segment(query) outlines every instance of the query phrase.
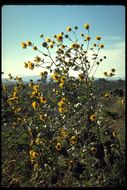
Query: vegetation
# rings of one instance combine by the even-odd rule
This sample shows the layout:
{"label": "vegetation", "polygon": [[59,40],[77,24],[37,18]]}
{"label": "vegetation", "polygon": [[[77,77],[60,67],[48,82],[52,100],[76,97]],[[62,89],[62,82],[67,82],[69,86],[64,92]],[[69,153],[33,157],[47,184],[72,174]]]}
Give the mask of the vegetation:
{"label": "vegetation", "polygon": [[[67,27],[67,34],[61,33],[54,36],[54,40],[40,36],[44,41],[42,44],[42,51],[30,41],[22,42],[22,49],[32,47],[34,51],[38,51],[42,53],[42,57],[36,56],[33,62],[29,61],[24,63],[25,68],[33,70],[36,66],[45,69],[40,74],[40,80],[36,82],[30,80],[29,84],[25,84],[20,76],[15,77],[9,74],[10,80],[14,79],[17,83],[10,86],[2,85],[2,186],[5,187],[106,187],[125,186],[125,147],[124,128],[125,112],[124,83],[116,83],[117,92],[113,92],[115,84],[106,80],[94,81],[94,76],[98,68],[107,56],[99,57],[99,53],[105,47],[100,42],[102,37],[98,36],[95,38],[96,42],[91,46],[90,28],[90,24],[85,24],[84,29],[89,33],[85,36],[82,32],[80,36],[82,39],[83,43],[79,45],[77,35],[78,28],[76,25],[73,30],[71,27]],[[110,71],[105,71],[104,74],[107,78],[115,76],[115,69],[112,67]],[[44,83],[49,71],[52,76],[52,80],[48,83]],[[70,76],[71,69],[78,74],[78,78]],[[52,49],[56,49],[56,56],[54,61],[52,55]],[[88,56],[89,51],[92,52],[92,59]],[[117,93],[122,88],[123,94]]]}

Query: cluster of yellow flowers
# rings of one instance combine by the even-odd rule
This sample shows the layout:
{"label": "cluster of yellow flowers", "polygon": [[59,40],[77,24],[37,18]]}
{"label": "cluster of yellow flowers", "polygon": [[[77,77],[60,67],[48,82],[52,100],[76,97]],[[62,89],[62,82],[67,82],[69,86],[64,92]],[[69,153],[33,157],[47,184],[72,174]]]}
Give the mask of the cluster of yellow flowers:
{"label": "cluster of yellow flowers", "polygon": [[59,108],[58,109],[59,112],[62,113],[67,111],[65,104],[67,101],[67,100],[64,96],[58,103]]}
{"label": "cluster of yellow flowers", "polygon": [[34,63],[33,63],[30,61],[27,62],[29,63],[24,62],[24,66],[25,68],[29,68],[31,70],[35,69],[34,68]]}
{"label": "cluster of yellow flowers", "polygon": [[59,87],[62,88],[64,87],[65,83],[65,82],[67,78],[66,76],[59,76],[59,74],[55,72],[52,76],[52,79],[57,82],[59,82]]}
{"label": "cluster of yellow flowers", "polygon": [[39,105],[39,102],[42,103],[46,104],[47,103],[47,99],[41,95],[41,92],[39,91],[40,89],[39,90],[40,86],[38,85],[33,85],[33,83],[28,84],[31,85],[29,86],[33,88],[33,90],[30,97],[35,99],[35,97],[37,101],[33,101],[32,103],[32,107],[33,107],[35,111]]}
{"label": "cluster of yellow flowers", "polygon": [[25,48],[26,50],[27,46],[32,46],[34,50],[38,50],[38,48],[37,47],[33,45],[31,41],[26,41],[28,42],[22,42],[21,45],[24,50]]}
{"label": "cluster of yellow flowers", "polygon": [[12,96],[8,97],[7,103],[10,105],[11,105],[15,102],[16,103],[18,103],[19,98],[17,92],[18,94],[18,90],[15,88],[12,94]]}
{"label": "cluster of yellow flowers", "polygon": [[59,81],[59,77],[58,73],[55,72],[52,76],[52,79],[57,82]]}

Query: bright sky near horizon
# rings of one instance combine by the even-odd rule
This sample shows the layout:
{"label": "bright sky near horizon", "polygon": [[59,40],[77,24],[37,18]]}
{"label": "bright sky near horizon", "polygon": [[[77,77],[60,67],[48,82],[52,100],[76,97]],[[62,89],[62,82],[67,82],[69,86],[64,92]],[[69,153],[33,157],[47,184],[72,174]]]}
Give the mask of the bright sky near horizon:
{"label": "bright sky near horizon", "polygon": [[[32,71],[25,68],[23,63],[25,62],[34,60],[35,56],[39,55],[38,53],[30,48],[26,49],[21,49],[21,43],[29,40],[35,43],[38,47],[42,48],[41,44],[43,42],[39,35],[44,34],[45,37],[51,37],[62,32],[66,33],[66,27],[69,26],[73,27],[78,26],[79,33],[87,33],[83,26],[86,22],[90,24],[90,36],[92,37],[91,41],[97,36],[102,36],[102,43],[106,46],[102,51],[102,55],[105,55],[107,58],[98,69],[94,77],[104,77],[103,74],[104,71],[108,71],[112,68],[116,68],[116,77],[125,77],[125,6],[115,6],[107,5],[109,6],[77,5],[13,5],[7,5],[2,7],[2,70],[4,73],[4,77],[7,77],[10,72],[14,76],[33,75],[37,75],[44,70],[40,69],[35,69]],[[91,42],[93,44],[95,41]]]}

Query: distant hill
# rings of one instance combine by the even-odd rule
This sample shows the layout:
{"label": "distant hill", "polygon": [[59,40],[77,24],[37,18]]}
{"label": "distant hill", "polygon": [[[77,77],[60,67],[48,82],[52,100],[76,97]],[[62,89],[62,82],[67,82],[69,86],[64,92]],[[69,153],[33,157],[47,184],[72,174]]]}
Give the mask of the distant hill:
{"label": "distant hill", "polygon": [[[40,79],[40,77],[38,76],[23,76],[22,78],[24,82],[25,83],[29,83],[32,78],[33,82],[38,82],[36,81]],[[15,80],[11,80],[8,78],[2,78],[2,83],[6,84],[4,83],[9,84],[13,84],[11,83],[15,84],[17,82]],[[46,79],[47,82],[50,81],[50,77],[47,77],[47,81]]]}
{"label": "distant hill", "polygon": [[[36,76],[23,76],[22,78],[25,83],[29,83],[30,81],[31,78],[34,82],[38,82],[36,81],[40,79],[40,77],[35,75]],[[7,78],[2,78],[2,83],[6,84],[4,83],[8,84],[8,85],[13,83],[14,84],[15,84],[15,80],[11,80]],[[113,81],[120,80],[120,79],[125,81],[125,78],[123,77],[110,77],[112,78],[108,79],[108,81]],[[52,76],[48,76],[46,81],[49,82],[51,77]],[[95,80],[98,80],[103,78],[96,78],[95,76]]]}

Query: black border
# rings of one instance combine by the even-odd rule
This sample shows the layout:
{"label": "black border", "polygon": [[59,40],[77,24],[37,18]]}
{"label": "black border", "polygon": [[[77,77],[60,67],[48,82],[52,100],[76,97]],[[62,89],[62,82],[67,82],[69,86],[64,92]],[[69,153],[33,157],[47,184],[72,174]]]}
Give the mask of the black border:
{"label": "black border", "polygon": [[[32,6],[37,5],[65,5],[63,6],[70,5],[88,5],[92,6],[93,4],[93,6],[98,5],[96,6],[100,5],[105,6],[105,5],[109,6],[112,5],[125,6],[125,21],[126,19],[126,5],[127,1],[125,0],[102,0],[104,1],[100,0],[78,0],[77,3],[74,1],[64,0],[63,2],[57,1],[59,2],[55,2],[44,0],[40,1],[36,0],[36,4],[34,0],[33,2],[29,0],[23,1],[25,2],[18,0],[20,1],[16,0],[1,0],[0,4],[1,6],[1,15],[0,13],[1,19],[1,25],[0,25],[2,29],[2,7],[5,5],[34,5]],[[126,68],[127,70],[126,65],[126,42],[125,45],[125,83],[126,81]],[[127,134],[127,130],[125,126],[125,135]],[[127,163],[126,165],[126,177],[127,175]],[[127,147],[127,140],[126,138],[126,142],[125,146]],[[127,185],[127,176],[126,179],[126,183],[125,188]],[[2,33],[1,35],[1,42],[2,40]],[[125,27],[126,25],[126,20],[125,22]],[[127,113],[125,109],[125,114]],[[125,34],[126,36],[126,32],[125,30]],[[126,37],[125,35],[125,39],[126,41]],[[2,55],[2,51],[1,49],[1,53]],[[125,91],[125,95],[126,97],[126,93]],[[59,189],[63,189],[65,188],[61,188]],[[2,189],[4,189],[3,186]],[[94,187],[93,187],[93,188],[97,189]],[[2,41],[1,44],[2,46]],[[1,82],[2,84],[2,79]],[[126,124],[126,119],[125,122]],[[19,189],[21,188],[20,186]],[[108,188],[110,189],[109,186]],[[0,131],[1,133],[1,129]],[[0,176],[1,178],[1,174]],[[122,189],[124,189],[123,187]],[[127,151],[126,152],[127,154]],[[102,188],[103,190],[103,187]]]}

